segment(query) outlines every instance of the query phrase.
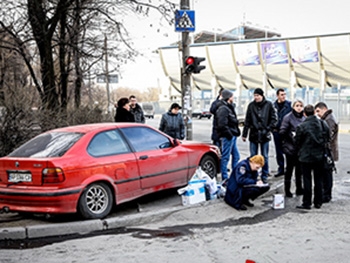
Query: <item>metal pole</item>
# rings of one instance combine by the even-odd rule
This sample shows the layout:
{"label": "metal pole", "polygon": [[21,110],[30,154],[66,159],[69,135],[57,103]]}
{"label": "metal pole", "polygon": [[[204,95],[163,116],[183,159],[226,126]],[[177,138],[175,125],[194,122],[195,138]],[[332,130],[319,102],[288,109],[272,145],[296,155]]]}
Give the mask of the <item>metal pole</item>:
{"label": "metal pole", "polygon": [[105,77],[107,93],[107,109],[108,115],[110,112],[110,100],[109,83],[109,78],[108,63],[108,59],[107,42],[107,36],[105,35],[104,43],[105,55]]}
{"label": "metal pole", "polygon": [[[192,114],[192,99],[191,78],[191,74],[185,74],[185,70],[182,65],[181,71],[182,79],[181,77],[182,82],[181,85],[183,110],[182,111],[185,118],[186,132],[186,139],[191,141],[193,137],[192,124],[191,116]],[[185,58],[190,54],[189,46],[190,44],[189,32],[182,32],[182,61],[184,65]],[[180,0],[180,10],[189,10],[189,0]]]}

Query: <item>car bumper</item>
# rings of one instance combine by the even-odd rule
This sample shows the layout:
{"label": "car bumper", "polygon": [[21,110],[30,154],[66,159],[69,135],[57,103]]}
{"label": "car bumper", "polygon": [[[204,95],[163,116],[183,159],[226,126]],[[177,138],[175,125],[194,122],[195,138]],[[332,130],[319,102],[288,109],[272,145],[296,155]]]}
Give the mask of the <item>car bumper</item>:
{"label": "car bumper", "polygon": [[18,188],[15,189],[0,187],[0,210],[6,208],[7,211],[18,212],[47,213],[75,213],[77,210],[77,204],[82,188],[57,189],[47,188],[37,190],[29,188],[18,189]]}

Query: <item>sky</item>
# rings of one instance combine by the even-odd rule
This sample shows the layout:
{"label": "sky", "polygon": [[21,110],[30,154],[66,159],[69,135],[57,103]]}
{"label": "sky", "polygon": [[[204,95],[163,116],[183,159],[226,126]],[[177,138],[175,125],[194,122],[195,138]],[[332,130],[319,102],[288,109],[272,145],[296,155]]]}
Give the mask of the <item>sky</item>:
{"label": "sky", "polygon": [[[190,0],[190,9],[195,10],[196,33],[203,30],[221,32],[227,31],[238,26],[243,22],[250,22],[252,26],[267,27],[282,34],[282,37],[294,37],[320,35],[339,33],[350,33],[350,1],[342,0],[294,0],[292,1],[282,0]],[[164,81],[164,74],[161,68],[159,57],[153,52],[159,47],[166,46],[179,40],[182,34],[174,31],[174,25],[170,25],[153,10],[148,18],[143,17],[139,18],[135,16],[130,17],[127,25],[134,40],[135,48],[140,51],[143,55],[136,58],[134,63],[129,63],[123,66],[120,76],[120,86],[141,89],[145,89],[148,87],[158,87],[162,85],[166,85]]]}

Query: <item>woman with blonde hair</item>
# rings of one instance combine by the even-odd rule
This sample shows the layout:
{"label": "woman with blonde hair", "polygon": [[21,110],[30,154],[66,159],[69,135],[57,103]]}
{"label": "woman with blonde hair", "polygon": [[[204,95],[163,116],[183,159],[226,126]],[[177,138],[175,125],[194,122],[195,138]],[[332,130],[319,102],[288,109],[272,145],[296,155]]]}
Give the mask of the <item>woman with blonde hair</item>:
{"label": "woman with blonde hair", "polygon": [[300,163],[298,160],[297,149],[294,138],[296,131],[297,126],[304,121],[305,117],[303,113],[304,104],[303,101],[298,99],[292,103],[292,111],[285,116],[282,121],[279,133],[282,138],[282,150],[286,157],[286,171],[284,181],[285,197],[294,197],[290,190],[291,186],[291,180],[294,169],[295,171],[296,195],[303,195],[302,179],[302,175]]}
{"label": "woman with blonde hair", "polygon": [[227,188],[224,201],[231,206],[238,210],[247,210],[246,206],[253,207],[255,204],[250,203],[249,199],[254,200],[259,196],[267,192],[270,188],[269,184],[265,184],[260,180],[258,180],[258,170],[264,166],[265,161],[263,155],[255,155],[238,163],[232,172],[230,177],[227,183]]}

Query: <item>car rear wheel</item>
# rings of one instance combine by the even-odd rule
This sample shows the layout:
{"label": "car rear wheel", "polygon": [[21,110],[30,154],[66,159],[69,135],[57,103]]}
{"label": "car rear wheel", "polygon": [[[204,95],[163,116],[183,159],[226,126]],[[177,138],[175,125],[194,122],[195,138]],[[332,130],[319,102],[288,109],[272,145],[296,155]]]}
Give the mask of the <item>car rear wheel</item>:
{"label": "car rear wheel", "polygon": [[212,178],[216,177],[218,169],[217,170],[217,165],[213,157],[208,155],[207,155],[203,157],[200,163],[200,165],[203,171],[204,171]]}
{"label": "car rear wheel", "polygon": [[113,197],[111,189],[104,183],[93,183],[84,189],[84,191],[79,200],[79,211],[83,218],[88,219],[99,219],[103,218],[109,214],[112,208],[113,204]]}

